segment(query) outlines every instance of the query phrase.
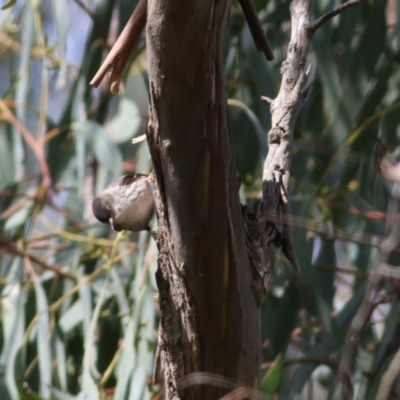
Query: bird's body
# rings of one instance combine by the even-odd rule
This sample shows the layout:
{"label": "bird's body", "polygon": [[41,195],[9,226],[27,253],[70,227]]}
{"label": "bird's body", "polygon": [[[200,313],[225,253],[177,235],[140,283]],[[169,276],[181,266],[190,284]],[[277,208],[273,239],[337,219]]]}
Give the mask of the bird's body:
{"label": "bird's body", "polygon": [[155,208],[154,204],[153,183],[151,178],[142,174],[125,175],[114,181],[95,198],[92,205],[92,209],[95,216],[98,220],[104,223],[109,223],[113,229],[117,231],[124,230],[135,231],[148,230],[150,221],[154,213]]}

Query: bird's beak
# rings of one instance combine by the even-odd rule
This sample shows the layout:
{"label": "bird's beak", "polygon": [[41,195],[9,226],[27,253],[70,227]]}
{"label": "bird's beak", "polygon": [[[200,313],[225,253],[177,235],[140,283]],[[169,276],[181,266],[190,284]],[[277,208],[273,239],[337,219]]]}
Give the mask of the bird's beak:
{"label": "bird's beak", "polygon": [[109,220],[110,225],[113,230],[115,230],[115,226],[113,217],[110,217]]}

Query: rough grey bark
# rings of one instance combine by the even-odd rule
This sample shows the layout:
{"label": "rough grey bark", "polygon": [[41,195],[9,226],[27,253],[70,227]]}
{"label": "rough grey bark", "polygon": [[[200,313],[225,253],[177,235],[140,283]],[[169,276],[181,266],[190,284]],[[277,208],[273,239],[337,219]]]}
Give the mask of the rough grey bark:
{"label": "rough grey bark", "polygon": [[258,387],[260,360],[260,320],[259,305],[253,293],[253,273],[246,249],[238,191],[233,145],[227,115],[227,101],[222,73],[225,36],[230,6],[230,1],[202,0],[194,1],[150,0],[148,9],[147,44],[151,99],[150,118],[147,135],[159,189],[156,196],[159,229],[156,235],[159,248],[159,267],[157,278],[160,294],[160,313],[159,350],[167,399],[217,399],[222,390],[210,385],[197,385],[183,391],[178,388],[178,379],[194,372],[208,372],[222,376],[251,387]]}
{"label": "rough grey bark", "polygon": [[160,294],[160,309],[159,352],[167,399],[217,399],[222,392],[211,385],[193,386],[183,391],[179,387],[179,380],[193,372],[212,373],[256,389],[259,383],[260,351],[260,321],[259,308],[270,285],[269,247],[272,243],[280,248],[298,271],[291,231],[289,193],[290,168],[295,120],[306,99],[307,66],[306,61],[312,37],[323,23],[358,1],[351,0],[311,24],[309,23],[313,0],[294,0],[291,5],[292,34],[287,57],[282,66],[282,85],[276,100],[263,98],[271,105],[272,129],[268,132],[269,150],[264,166],[262,207],[259,212],[243,210],[244,226],[238,194],[233,145],[227,118],[226,99],[222,74],[224,41],[230,4],[228,0],[202,0],[185,2],[176,0],[149,0],[147,30],[147,43],[151,99],[150,118],[147,135],[158,185],[156,199],[159,229],[155,235],[159,248],[159,267],[157,278]]}

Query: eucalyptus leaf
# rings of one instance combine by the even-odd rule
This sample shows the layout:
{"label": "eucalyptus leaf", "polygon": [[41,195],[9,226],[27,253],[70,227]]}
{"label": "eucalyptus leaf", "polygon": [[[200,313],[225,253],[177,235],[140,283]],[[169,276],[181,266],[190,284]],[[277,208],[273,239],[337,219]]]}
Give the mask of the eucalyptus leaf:
{"label": "eucalyptus leaf", "polygon": [[17,0],[10,0],[10,1],[2,6],[1,9],[4,10],[8,8],[10,8],[12,7],[16,4]]}
{"label": "eucalyptus leaf", "polygon": [[62,316],[59,321],[60,328],[62,329],[64,333],[68,333],[70,331],[83,321],[84,316],[82,300],[78,298],[78,300],[74,302]]}
{"label": "eucalyptus leaf", "polygon": [[8,277],[8,281],[3,289],[1,299],[1,313],[2,317],[1,322],[3,333],[2,337],[3,343],[0,359],[0,367],[3,372],[0,377],[1,386],[6,388],[9,398],[14,399],[18,398],[18,392],[15,373],[15,366],[17,353],[23,342],[25,326],[25,317],[24,298],[21,281],[21,276],[24,268],[22,259],[16,257],[12,264]]}
{"label": "eucalyptus leaf", "polygon": [[7,231],[25,224],[32,211],[32,208],[34,204],[32,200],[28,200],[24,206],[17,211],[8,218],[5,224],[4,229]]}
{"label": "eucalyptus leaf", "polygon": [[113,143],[120,143],[125,142],[131,139],[135,136],[144,132],[143,125],[143,121],[138,108],[134,102],[128,98],[122,97],[119,102],[118,113],[105,124],[104,128]]}
{"label": "eucalyptus leaf", "polygon": [[91,148],[99,162],[103,163],[109,171],[113,171],[117,177],[121,168],[122,160],[120,153],[117,147],[114,146],[110,140],[107,133],[102,126],[92,121],[84,121],[82,122],[77,122],[73,123],[72,127],[79,136],[81,134],[89,148]]}
{"label": "eucalyptus leaf", "polygon": [[283,357],[280,353],[276,358],[263,379],[261,385],[263,393],[269,394],[270,395],[274,394],[277,390],[281,382],[282,371],[283,367]]}
{"label": "eucalyptus leaf", "polygon": [[68,63],[66,58],[67,42],[67,37],[70,26],[70,10],[68,1],[58,0],[52,0],[52,3],[58,39],[57,41],[58,49],[60,55],[61,63],[57,84],[57,88],[63,88],[66,84]]}
{"label": "eucalyptus leaf", "polygon": [[45,291],[40,281],[36,275],[32,274],[32,280],[34,285],[38,319],[36,325],[36,337],[38,358],[40,373],[40,395],[44,398],[50,398],[50,388],[52,380],[52,360],[53,356],[51,350],[51,335],[49,315],[47,311],[48,304]]}
{"label": "eucalyptus leaf", "polygon": [[[316,368],[316,364],[310,363],[302,363],[297,368],[290,383],[287,398],[292,399],[300,395],[306,383],[311,377],[312,374]],[[317,343],[305,354],[306,358],[328,359],[330,352],[329,347],[324,343]]]}

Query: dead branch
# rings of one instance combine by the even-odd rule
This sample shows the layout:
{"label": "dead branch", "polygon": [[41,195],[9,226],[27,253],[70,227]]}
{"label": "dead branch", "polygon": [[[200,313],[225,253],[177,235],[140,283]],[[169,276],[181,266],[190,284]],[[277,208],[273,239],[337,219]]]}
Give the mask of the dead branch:
{"label": "dead branch", "polygon": [[114,45],[96,74],[90,83],[92,85],[96,87],[100,84],[107,72],[110,72],[110,92],[115,95],[119,90],[119,82],[121,81],[123,73],[132,51],[139,37],[145,26],[147,17],[147,0],[140,0],[128,22],[124,29],[121,33]]}
{"label": "dead branch", "polygon": [[[268,259],[266,252],[271,243],[280,248],[291,263],[295,271],[300,270],[295,254],[292,236],[291,207],[289,200],[290,186],[290,169],[293,147],[293,131],[297,117],[307,98],[307,80],[308,74],[306,62],[312,38],[319,27],[334,16],[348,8],[358,3],[358,0],[351,0],[320,18],[314,23],[310,23],[313,1],[294,0],[291,4],[291,14],[292,32],[286,60],[282,64],[281,70],[282,76],[282,84],[277,97],[273,99],[264,96],[260,99],[270,106],[272,117],[272,126],[268,134],[269,149],[264,164],[263,173],[262,202],[257,217],[255,221],[248,221],[245,214],[245,224],[255,225],[258,230],[259,240],[251,245],[250,254],[258,253],[257,257],[252,257],[254,265],[259,260]],[[269,274],[270,265],[264,265],[264,273]]]}
{"label": "dead branch", "polygon": [[325,23],[337,15],[349,8],[355,5],[359,4],[359,0],[350,0],[345,3],[339,6],[335,9],[329,12],[328,12],[322,16],[316,21],[308,26],[306,29],[310,37],[311,38],[312,38],[317,30]]}
{"label": "dead branch", "polygon": [[252,0],[238,0],[241,6],[253,38],[255,44],[258,51],[263,52],[268,60],[270,61],[274,59],[273,51],[268,41],[258,16]]}

